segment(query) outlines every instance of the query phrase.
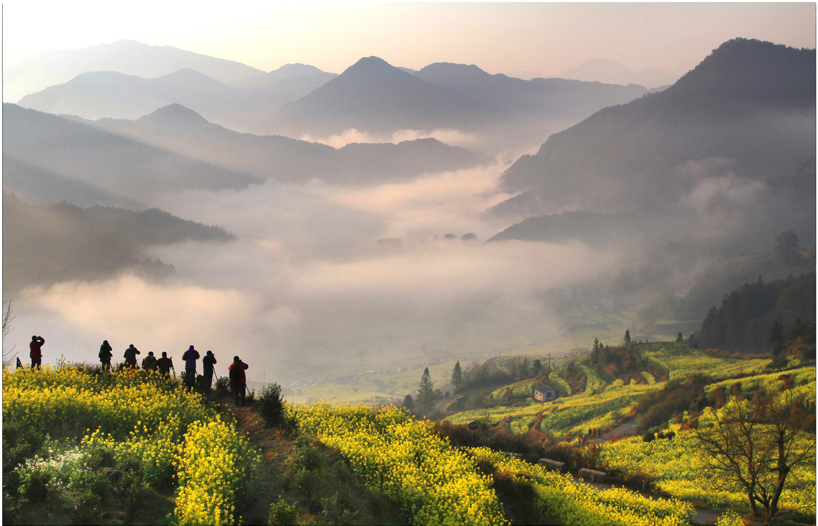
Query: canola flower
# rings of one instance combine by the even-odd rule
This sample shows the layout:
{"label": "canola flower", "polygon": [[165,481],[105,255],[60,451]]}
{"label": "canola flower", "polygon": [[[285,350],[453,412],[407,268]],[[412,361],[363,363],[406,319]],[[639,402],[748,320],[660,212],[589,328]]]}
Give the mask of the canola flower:
{"label": "canola flower", "polygon": [[[737,487],[726,486],[724,479],[711,477],[706,469],[708,460],[699,453],[697,439],[692,431],[679,431],[680,425],[672,425],[668,428],[677,434],[672,440],[661,439],[646,443],[639,436],[603,444],[600,459],[617,468],[632,471],[634,467],[656,478],[656,487],[672,496],[685,501],[703,502],[715,509],[724,510],[748,508],[746,493]],[[787,484],[781,498],[782,510],[800,509],[814,507],[816,491],[815,470],[806,466],[799,466],[789,474]],[[700,425],[707,425],[707,413],[700,420]],[[812,383],[813,392],[816,386]]]}
{"label": "canola flower", "polygon": [[375,412],[364,406],[334,406],[327,403],[320,403],[309,406],[296,406],[294,410],[302,430],[318,437],[323,443],[340,451],[367,483],[399,502],[414,524],[467,524],[480,525],[507,524],[501,505],[491,487],[491,478],[478,473],[475,462],[465,453],[451,446],[448,441],[431,432],[429,422],[411,420],[404,412],[392,407]]}
{"label": "canola flower", "polygon": [[675,499],[653,499],[622,488],[599,491],[589,486],[577,483],[569,476],[546,470],[542,466],[530,464],[516,458],[504,456],[487,448],[473,448],[469,451],[475,460],[492,465],[496,471],[506,473],[516,479],[524,479],[531,484],[538,499],[537,505],[542,513],[555,517],[567,525],[583,525],[590,524],[618,526],[688,525],[694,511],[691,504]]}
{"label": "canola flower", "polygon": [[[77,368],[65,367],[54,369],[47,366],[40,370],[21,369],[15,372],[3,370],[3,423],[47,434],[80,438],[80,448],[70,455],[78,456],[85,449],[99,446],[109,449],[116,457],[138,459],[146,480],[153,483],[170,482],[177,478],[175,520],[178,524],[223,524],[233,522],[237,501],[254,481],[256,457],[243,437],[211,407],[203,403],[200,396],[180,386],[174,386],[157,374],[130,370],[101,375],[91,375]],[[29,471],[63,463],[75,457],[65,454],[50,460],[30,459],[20,469]]]}

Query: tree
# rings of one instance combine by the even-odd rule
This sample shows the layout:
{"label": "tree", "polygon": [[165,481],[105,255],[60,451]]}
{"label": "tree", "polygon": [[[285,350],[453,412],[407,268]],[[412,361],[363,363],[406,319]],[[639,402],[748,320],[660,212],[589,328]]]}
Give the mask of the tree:
{"label": "tree", "polygon": [[425,368],[417,391],[418,393],[416,399],[418,410],[423,413],[427,413],[431,411],[434,403],[434,389],[428,368]]}
{"label": "tree", "polygon": [[15,345],[10,349],[6,349],[5,340],[6,336],[12,331],[11,323],[16,316],[11,314],[10,305],[11,307],[11,298],[2,303],[5,307],[2,314],[2,338],[3,342],[2,359],[4,367],[10,367],[17,356],[18,352],[14,352]]}
{"label": "tree", "polygon": [[625,346],[630,346],[631,342],[631,337],[630,332],[627,328],[626,330],[623,341],[624,341]]}
{"label": "tree", "polygon": [[408,411],[413,411],[414,409],[414,403],[411,394],[407,394],[403,401],[402,408],[410,410]]}
{"label": "tree", "polygon": [[774,358],[778,356],[784,348],[784,332],[782,324],[777,320],[775,320],[771,327],[768,339],[771,355]]}
{"label": "tree", "polygon": [[461,386],[463,382],[462,370],[458,360],[453,369],[451,377],[451,384],[454,386],[455,390]]}
{"label": "tree", "polygon": [[684,342],[683,335],[682,331],[678,332],[675,342],[680,344]]}
{"label": "tree", "polygon": [[593,351],[598,351],[600,347],[599,341],[598,338],[595,338],[593,347]]}
{"label": "tree", "polygon": [[543,367],[540,360],[539,359],[535,359],[532,365],[532,371],[533,369],[534,376],[539,376],[541,373],[542,375]]}
{"label": "tree", "polygon": [[754,516],[759,517],[759,506],[763,507],[765,524],[771,524],[773,520],[781,516],[779,501],[786,484],[788,476],[795,467],[801,465],[814,465],[815,459],[814,406],[808,405],[803,395],[797,396],[790,389],[776,396],[768,397],[759,394],[752,400],[734,400],[719,410],[708,412],[714,422],[708,427],[706,418],[700,418],[696,434],[700,448],[711,460],[708,468],[721,479],[745,492]]}

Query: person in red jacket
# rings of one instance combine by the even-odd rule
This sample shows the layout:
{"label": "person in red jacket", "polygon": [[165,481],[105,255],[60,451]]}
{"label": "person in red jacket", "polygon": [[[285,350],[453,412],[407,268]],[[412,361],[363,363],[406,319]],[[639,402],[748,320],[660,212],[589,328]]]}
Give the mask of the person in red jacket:
{"label": "person in red jacket", "polygon": [[234,404],[237,406],[245,406],[246,384],[246,376],[244,371],[248,369],[248,365],[242,362],[238,356],[235,356],[233,362],[228,369],[229,373],[228,375],[233,393]]}
{"label": "person in red jacket", "polygon": [[44,338],[34,335],[36,336],[32,336],[32,340],[30,343],[30,348],[31,368],[37,367],[37,369],[40,369],[42,355],[41,348],[45,342]]}

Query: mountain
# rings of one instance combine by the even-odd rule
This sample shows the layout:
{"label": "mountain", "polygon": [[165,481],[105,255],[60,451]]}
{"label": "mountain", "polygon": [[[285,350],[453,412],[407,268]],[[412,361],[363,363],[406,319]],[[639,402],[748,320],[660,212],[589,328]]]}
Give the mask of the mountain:
{"label": "mountain", "polygon": [[648,90],[641,86],[622,86],[551,78],[545,79],[522,80],[501,74],[492,75],[473,65],[445,63],[435,63],[421,69],[414,75],[433,85],[453,91],[520,116],[541,119],[571,119],[578,122],[604,107],[626,103],[645,94]]}
{"label": "mountain", "polygon": [[[243,130],[263,117],[270,115],[283,104],[303,97],[335,76],[309,66],[303,66],[263,75],[269,82],[252,77],[256,87],[242,88],[232,87],[189,68],[178,70],[163,76],[149,79],[111,71],[84,72],[67,82],[23,97],[19,102],[20,106],[48,113],[76,115],[86,119],[96,120],[101,118],[136,119],[157,109],[172,104],[180,104],[196,111],[212,121],[234,129]],[[279,72],[272,77],[267,76]]]}
{"label": "mountain", "polygon": [[3,71],[3,101],[17,101],[25,95],[37,92],[51,86],[65,83],[77,76],[88,72],[109,71],[146,78],[155,78],[183,69],[191,69],[228,85],[264,72],[234,61],[220,59],[168,46],[152,46],[128,40],[119,41],[75,50],[60,50],[41,53]]}
{"label": "mountain", "polygon": [[213,100],[227,99],[231,88],[191,69],[185,69],[154,79],[150,79],[109,71],[84,73],[67,82],[24,97],[20,101],[19,106],[47,113],[75,115],[94,120],[106,117],[115,118],[137,118],[158,108],[176,102],[182,102],[194,108],[205,106]]}
{"label": "mountain", "polygon": [[[75,194],[88,187],[95,188],[96,195],[115,195],[114,203],[125,201],[140,202],[164,193],[172,193],[195,189],[215,190],[244,187],[262,180],[257,177],[187,157],[114,134],[87,124],[9,104],[3,104],[3,146],[4,190],[9,191],[36,194],[38,185],[49,178],[59,180]],[[114,204],[105,199],[104,204]]]}
{"label": "mountain", "polygon": [[338,75],[337,74],[325,72],[313,66],[301,64],[287,64],[275,70],[255,76],[246,78],[230,84],[233,87],[243,89],[250,89],[268,86],[280,81],[289,79],[309,77],[324,78],[324,83]]}
{"label": "mountain", "polygon": [[680,77],[671,73],[654,68],[649,68],[635,72],[619,63],[601,58],[595,58],[587,61],[562,73],[559,77],[565,79],[572,79],[593,82],[601,82],[609,84],[617,84],[621,85],[636,84],[651,88],[673,84]]}
{"label": "mountain", "polygon": [[290,136],[338,134],[348,129],[377,134],[389,134],[402,129],[432,130],[442,128],[453,128],[463,131],[476,131],[509,122],[513,117],[509,113],[455,92],[432,85],[374,56],[360,60],[341,74],[301,99],[284,105],[269,119],[252,128],[253,133],[266,134],[278,133]]}
{"label": "mountain", "polygon": [[[497,210],[514,208],[517,213],[540,214],[572,208],[606,212],[671,206],[686,198],[690,202],[707,198],[708,184],[716,191],[718,184],[757,188],[755,181],[771,191],[781,187],[805,161],[815,158],[815,50],[797,49],[754,40],[736,39],[725,43],[670,88],[643,96],[624,105],[605,108],[580,123],[549,138],[534,156],[523,156],[501,176],[504,190],[522,194],[512,199],[520,206],[503,203]],[[804,187],[802,198],[810,198],[809,189]],[[815,212],[814,189],[810,208]]]}
{"label": "mountain", "polygon": [[184,220],[157,209],[137,212],[115,208],[97,206],[85,209],[64,202],[43,206],[24,203],[15,196],[3,191],[3,285],[5,293],[15,292],[30,285],[48,285],[62,281],[82,279],[91,280],[112,276],[115,272],[128,269],[156,279],[173,273],[173,267],[158,261],[140,259],[137,254],[148,246],[178,243],[189,240],[223,242],[231,240],[234,236],[219,228]]}
{"label": "mountain", "polygon": [[89,124],[113,133],[209,163],[263,178],[272,178],[285,182],[306,182],[313,177],[332,184],[364,184],[411,179],[426,173],[467,168],[490,161],[488,157],[463,148],[448,146],[434,139],[407,141],[397,144],[351,144],[337,150],[329,146],[278,136],[260,136],[238,133],[209,122],[195,112],[175,103],[134,121],[105,119]]}

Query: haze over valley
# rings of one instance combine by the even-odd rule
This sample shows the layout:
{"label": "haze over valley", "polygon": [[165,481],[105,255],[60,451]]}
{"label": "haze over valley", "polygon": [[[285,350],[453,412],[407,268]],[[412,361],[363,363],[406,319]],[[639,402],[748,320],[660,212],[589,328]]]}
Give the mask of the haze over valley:
{"label": "haze over valley", "polygon": [[[683,70],[666,71],[670,66],[579,57],[561,76],[532,77],[450,60],[451,52],[424,63],[407,63],[365,52],[334,72],[294,58],[268,70],[171,46],[148,45],[128,39],[36,55],[4,70],[3,139],[3,296],[16,316],[4,346],[24,350],[31,334],[45,335],[44,360],[96,361],[96,347],[107,338],[118,354],[131,342],[143,351],[179,355],[191,344],[214,351],[221,361],[241,354],[251,381],[304,382],[503,353],[562,354],[587,350],[596,335],[607,340],[629,328],[634,338],[654,340],[696,331],[710,308],[746,279],[777,279],[800,270],[815,271],[815,50],[743,35],[724,36]],[[771,252],[785,230],[796,235],[800,263],[724,265]],[[398,396],[398,386],[383,384],[384,396]]]}

